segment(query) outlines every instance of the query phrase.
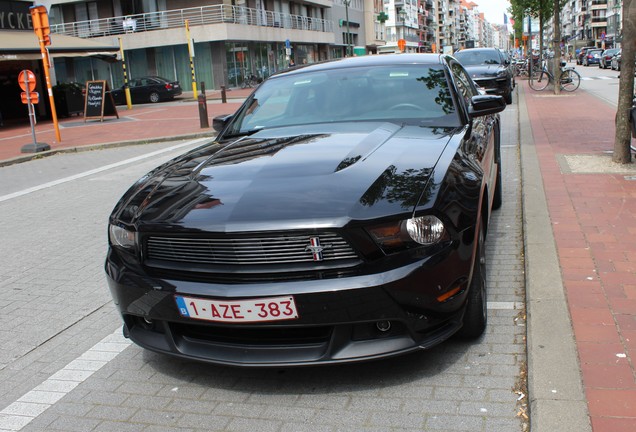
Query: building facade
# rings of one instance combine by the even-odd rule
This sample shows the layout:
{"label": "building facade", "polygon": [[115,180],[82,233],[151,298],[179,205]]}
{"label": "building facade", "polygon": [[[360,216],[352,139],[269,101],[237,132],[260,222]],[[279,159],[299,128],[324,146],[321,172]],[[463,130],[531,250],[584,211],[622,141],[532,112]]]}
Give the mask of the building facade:
{"label": "building facade", "polygon": [[124,86],[124,69],[128,79],[148,75],[157,75],[180,82],[186,92],[203,83],[209,89],[238,87],[251,75],[263,78],[291,66],[354,55],[369,55],[397,52],[452,52],[462,48],[492,44],[492,27],[478,12],[478,4],[463,0],[159,0],[54,0],[41,2],[48,8],[53,45],[57,35],[71,36],[121,47],[124,54],[125,66],[120,54],[117,59],[100,57],[63,57],[54,59],[53,83],[84,82],[91,80],[107,80],[111,89]]}

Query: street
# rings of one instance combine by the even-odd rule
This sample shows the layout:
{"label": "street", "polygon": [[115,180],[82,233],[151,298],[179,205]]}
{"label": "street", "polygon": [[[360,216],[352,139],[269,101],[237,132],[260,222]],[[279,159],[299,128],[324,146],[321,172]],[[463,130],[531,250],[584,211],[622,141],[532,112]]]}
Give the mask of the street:
{"label": "street", "polygon": [[410,430],[511,432],[525,430],[525,334],[523,254],[517,108],[516,102],[502,113],[502,136],[504,204],[493,216],[487,240],[489,299],[489,324],[486,336],[472,343],[452,339],[429,351],[383,361],[335,367],[288,369],[233,369],[184,361],[141,350],[121,336],[120,320],[111,301],[103,270],[108,215],[118,198],[135,180],[158,164],[202,142],[173,142],[58,155],[0,168],[0,205],[3,263],[0,277],[2,313],[0,371],[3,390],[0,400],[0,430],[47,431],[177,430],[181,431],[214,430],[313,431]]}

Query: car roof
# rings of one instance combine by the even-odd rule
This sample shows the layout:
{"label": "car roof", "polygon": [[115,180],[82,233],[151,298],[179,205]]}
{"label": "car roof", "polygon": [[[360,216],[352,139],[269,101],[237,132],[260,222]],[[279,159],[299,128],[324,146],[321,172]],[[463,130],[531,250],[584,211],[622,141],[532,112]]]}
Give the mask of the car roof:
{"label": "car roof", "polygon": [[442,65],[452,57],[441,54],[434,54],[414,53],[412,54],[394,54],[370,55],[328,60],[321,62],[294,67],[280,72],[274,75],[300,72],[339,69],[351,67],[367,67],[388,65],[417,64]]}
{"label": "car roof", "polygon": [[482,51],[487,51],[491,52],[493,51],[498,52],[502,52],[501,50],[497,48],[487,47],[481,47],[479,48],[466,48],[456,51],[459,52],[469,51],[473,52]]}

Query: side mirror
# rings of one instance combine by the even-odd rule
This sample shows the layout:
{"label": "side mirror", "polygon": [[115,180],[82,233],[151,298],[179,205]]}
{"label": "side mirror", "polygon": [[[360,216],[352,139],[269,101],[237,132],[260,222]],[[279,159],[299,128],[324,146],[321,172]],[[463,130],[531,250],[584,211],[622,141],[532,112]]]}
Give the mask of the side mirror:
{"label": "side mirror", "polygon": [[498,95],[478,95],[472,97],[470,106],[468,108],[468,113],[471,119],[472,118],[493,114],[503,111],[506,107],[506,103],[503,97]]}
{"label": "side mirror", "polygon": [[213,129],[217,132],[221,132],[233,117],[233,115],[227,114],[225,115],[221,115],[213,118],[213,122],[212,125]]}

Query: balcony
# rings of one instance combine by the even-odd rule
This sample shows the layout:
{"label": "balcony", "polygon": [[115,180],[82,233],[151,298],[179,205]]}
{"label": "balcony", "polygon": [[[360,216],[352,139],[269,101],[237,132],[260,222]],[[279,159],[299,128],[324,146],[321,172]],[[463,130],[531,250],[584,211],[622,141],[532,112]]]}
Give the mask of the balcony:
{"label": "balcony", "polygon": [[283,29],[292,29],[333,33],[333,22],[328,20],[243,7],[226,5],[213,5],[193,8],[146,13],[142,14],[57,24],[50,25],[52,33],[84,38],[90,38],[177,28],[183,28],[187,19],[190,26],[198,26],[214,24],[238,24],[242,25],[275,27]]}
{"label": "balcony", "polygon": [[591,20],[591,26],[594,27],[606,27],[607,25],[607,17],[593,17]]}

